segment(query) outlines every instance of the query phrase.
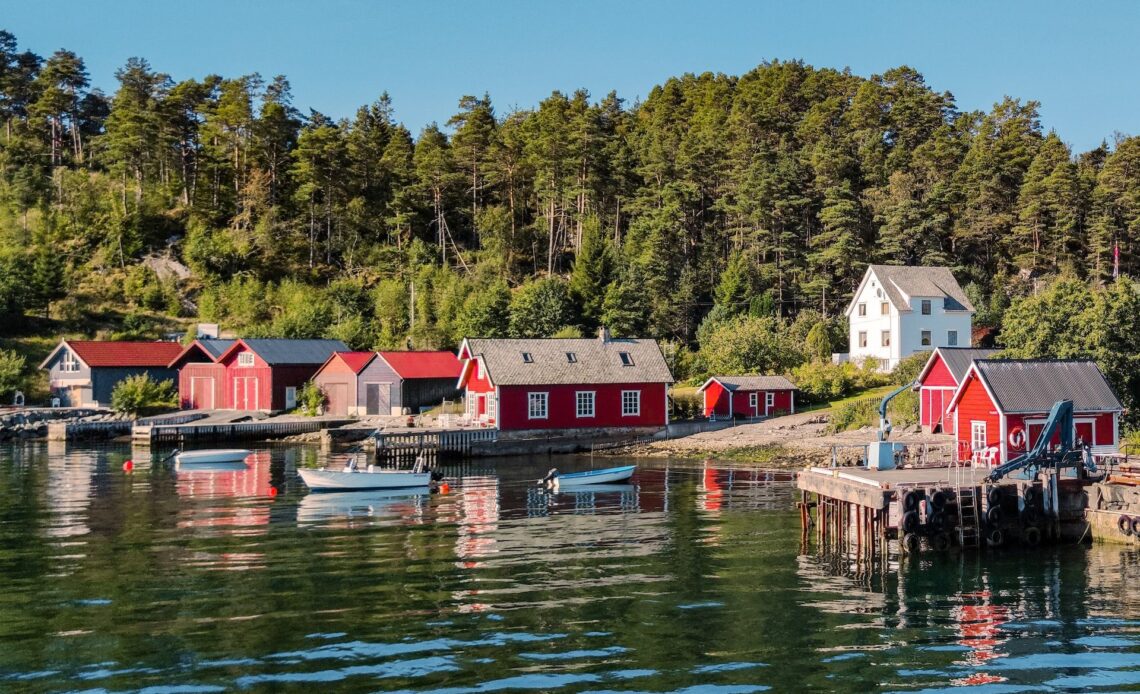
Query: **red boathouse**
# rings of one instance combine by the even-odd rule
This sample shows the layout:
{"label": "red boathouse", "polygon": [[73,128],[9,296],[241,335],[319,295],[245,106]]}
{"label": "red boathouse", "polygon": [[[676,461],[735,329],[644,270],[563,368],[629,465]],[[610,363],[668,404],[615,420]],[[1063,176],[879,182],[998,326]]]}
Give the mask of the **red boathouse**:
{"label": "red boathouse", "polygon": [[224,409],[267,411],[282,411],[296,407],[298,389],[308,381],[334,352],[347,351],[347,346],[339,340],[275,339],[237,339],[217,357],[216,362],[224,368]]}
{"label": "red boathouse", "polygon": [[1119,453],[1119,419],[1123,407],[1096,364],[1089,360],[974,360],[951,402],[960,457],[994,465],[1003,463],[1026,451],[1035,444],[1054,403],[1061,400],[1072,400],[1074,409],[1074,438],[1090,445],[1094,454]]}
{"label": "red boathouse", "polygon": [[950,413],[950,404],[957,389],[974,360],[988,358],[998,351],[993,349],[984,349],[939,347],[932,352],[923,369],[918,376],[915,388],[919,393],[920,409],[920,423],[925,433],[955,434],[954,418]]}
{"label": "red boathouse", "polygon": [[613,339],[604,329],[597,339],[464,339],[457,356],[463,365],[458,385],[465,393],[467,418],[472,422],[497,427],[502,431],[549,431],[617,428],[659,430],[668,424],[668,388],[673,380],[657,342],[647,339]]}
{"label": "red boathouse", "polygon": [[224,408],[226,400],[225,396],[226,368],[215,360],[235,342],[231,339],[199,338],[186,347],[168,366],[177,371],[178,377],[180,408],[185,409],[202,409],[211,410]]}
{"label": "red boathouse", "polygon": [[731,416],[751,418],[769,417],[778,413],[787,414],[794,413],[794,398],[795,386],[787,379],[781,376],[715,376],[708,379],[698,390],[703,396],[703,410],[706,417],[727,418]]}

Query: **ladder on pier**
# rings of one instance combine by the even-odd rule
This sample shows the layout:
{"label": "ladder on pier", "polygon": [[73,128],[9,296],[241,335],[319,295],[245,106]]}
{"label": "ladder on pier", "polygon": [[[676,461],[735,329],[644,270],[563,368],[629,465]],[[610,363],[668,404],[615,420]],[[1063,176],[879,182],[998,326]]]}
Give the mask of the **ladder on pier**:
{"label": "ladder on pier", "polygon": [[955,496],[957,502],[959,543],[963,547],[978,547],[980,543],[981,524],[980,517],[980,506],[978,496],[978,488],[971,477],[967,486],[962,485],[963,469],[960,462],[954,461],[954,472]]}

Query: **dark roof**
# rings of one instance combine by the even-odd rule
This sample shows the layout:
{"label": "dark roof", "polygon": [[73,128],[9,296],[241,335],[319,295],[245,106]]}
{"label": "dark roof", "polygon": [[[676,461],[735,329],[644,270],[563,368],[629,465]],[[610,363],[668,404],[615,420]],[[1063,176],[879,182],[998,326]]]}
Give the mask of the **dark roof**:
{"label": "dark roof", "polygon": [[715,380],[728,390],[734,392],[741,390],[748,391],[757,390],[769,391],[774,390],[795,390],[796,388],[788,379],[782,376],[713,376],[699,388],[698,392],[705,390],[710,383]]}
{"label": "dark roof", "polygon": [[460,376],[461,364],[454,353],[446,351],[384,351],[379,353],[380,357],[385,360],[398,375],[405,379],[456,379]]}
{"label": "dark roof", "polygon": [[229,339],[205,338],[199,338],[197,341],[209,355],[215,360],[223,354],[237,340]]}
{"label": "dark roof", "polygon": [[935,352],[939,354],[957,383],[961,383],[973,362],[979,359],[987,359],[995,354],[1000,350],[992,349],[958,348],[938,347]]}
{"label": "dark roof", "polygon": [[978,360],[974,362],[979,374],[996,400],[999,407],[1004,413],[1047,413],[1056,401],[1072,400],[1076,412],[1092,412],[1120,411],[1124,408],[1096,364],[1090,360]]}
{"label": "dark roof", "polygon": [[341,340],[313,339],[243,339],[239,341],[270,365],[285,364],[308,364],[321,365],[335,352],[349,351],[347,346]]}
{"label": "dark roof", "polygon": [[949,268],[940,266],[911,266],[871,265],[868,270],[873,272],[882,285],[891,302],[898,310],[903,312],[912,310],[908,298],[944,298],[946,311],[967,311],[974,312],[974,308]]}
{"label": "dark roof", "polygon": [[60,350],[65,346],[89,367],[165,367],[182,352],[182,345],[177,342],[103,341],[92,341],[64,340],[49,356],[40,367],[44,369]]}
{"label": "dark roof", "polygon": [[[657,342],[651,339],[593,338],[546,339],[479,339],[467,339],[464,344],[471,355],[481,357],[491,381],[496,385],[507,385],[659,383],[672,383],[673,379]],[[629,354],[630,364],[623,364],[622,353]],[[568,354],[574,354],[572,361]]]}

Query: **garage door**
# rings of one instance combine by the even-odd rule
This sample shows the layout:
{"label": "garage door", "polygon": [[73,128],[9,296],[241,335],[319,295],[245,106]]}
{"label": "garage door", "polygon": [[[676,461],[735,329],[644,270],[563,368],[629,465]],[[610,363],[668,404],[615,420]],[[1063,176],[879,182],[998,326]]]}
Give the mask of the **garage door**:
{"label": "garage door", "polygon": [[349,402],[348,401],[348,385],[343,383],[333,383],[325,385],[325,388],[328,399],[328,413],[342,416],[347,415]]}
{"label": "garage door", "polygon": [[190,391],[189,407],[192,409],[214,409],[215,405],[214,400],[214,377],[192,377],[190,380]]}
{"label": "garage door", "polygon": [[366,407],[366,414],[371,415],[390,414],[390,383],[365,383]]}

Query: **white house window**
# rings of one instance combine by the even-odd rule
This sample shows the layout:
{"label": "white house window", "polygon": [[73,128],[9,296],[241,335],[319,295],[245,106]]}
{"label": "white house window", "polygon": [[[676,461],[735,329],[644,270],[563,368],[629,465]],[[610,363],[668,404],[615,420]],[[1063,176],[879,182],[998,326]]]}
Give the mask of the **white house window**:
{"label": "white house window", "polygon": [[987,425],[985,421],[971,421],[971,451],[978,451],[984,450],[987,446]]}
{"label": "white house window", "polygon": [[867,333],[864,331],[860,331],[858,334],[858,341],[859,347],[863,348],[867,347]]}
{"label": "white house window", "polygon": [[567,352],[566,355],[567,362],[572,364],[577,362],[576,353],[572,352]]}
{"label": "white house window", "polygon": [[246,351],[238,354],[238,365],[244,367],[251,367],[255,365],[254,353]]}
{"label": "white house window", "polygon": [[932,342],[931,331],[921,331],[921,346],[931,346]]}
{"label": "white house window", "polygon": [[753,392],[749,394],[749,407],[755,409],[758,405],[758,393]]}
{"label": "white house window", "polygon": [[634,362],[632,356],[629,352],[620,352],[619,355],[621,362],[623,366],[633,366]]}
{"label": "white house window", "polygon": [[867,308],[866,303],[858,303],[858,316],[867,316]]}
{"label": "white house window", "polygon": [[958,333],[955,329],[950,331],[948,331],[947,338],[947,342],[948,346],[958,346]]}
{"label": "white house window", "polygon": [[76,356],[71,351],[64,351],[60,364],[60,371],[66,373],[74,373],[80,371],[80,365]]}
{"label": "white house window", "polygon": [[527,352],[522,352],[521,354],[523,363],[533,363],[533,357],[531,353]]}
{"label": "white house window", "polygon": [[888,347],[890,346],[890,330],[885,330],[881,332],[881,346]]}
{"label": "white house window", "polygon": [[921,311],[922,315],[931,315],[931,300],[921,300]]}
{"label": "white house window", "polygon": [[578,391],[576,394],[576,416],[579,418],[589,418],[595,416],[595,391]]}
{"label": "white house window", "polygon": [[890,306],[888,302],[881,302],[881,315],[889,315],[889,310]]}
{"label": "white house window", "polygon": [[621,401],[622,407],[622,416],[640,416],[640,405],[641,391],[622,391]]}
{"label": "white house window", "polygon": [[544,392],[539,392],[535,393],[528,393],[528,419],[546,419],[548,416],[548,393]]}
{"label": "white house window", "polygon": [[775,392],[766,392],[766,398],[765,396],[766,404],[766,408],[770,409],[774,406],[775,402]]}

